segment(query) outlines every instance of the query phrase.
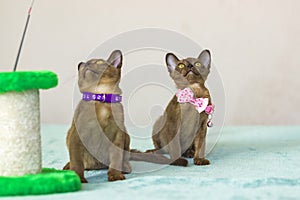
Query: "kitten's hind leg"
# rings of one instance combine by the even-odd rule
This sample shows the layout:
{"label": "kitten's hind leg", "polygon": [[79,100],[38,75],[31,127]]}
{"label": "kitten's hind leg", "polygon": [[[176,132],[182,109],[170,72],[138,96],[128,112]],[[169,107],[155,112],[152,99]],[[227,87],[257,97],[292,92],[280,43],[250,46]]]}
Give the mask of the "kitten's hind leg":
{"label": "kitten's hind leg", "polygon": [[161,142],[159,135],[162,133],[160,133],[161,127],[161,122],[163,119],[161,116],[155,123],[153,129],[152,135],[152,139],[154,147],[154,149],[150,149],[145,151],[145,153],[160,154],[164,154],[168,153],[167,148],[162,145]]}
{"label": "kitten's hind leg", "polygon": [[82,183],[87,183],[87,181],[84,177],[84,161],[83,163],[84,155],[84,148],[82,143],[81,142],[75,127],[73,126],[72,126],[68,133],[68,140],[69,138],[68,145],[70,161],[69,164],[68,162],[64,168],[65,169],[67,169],[75,171],[78,175],[79,176]]}

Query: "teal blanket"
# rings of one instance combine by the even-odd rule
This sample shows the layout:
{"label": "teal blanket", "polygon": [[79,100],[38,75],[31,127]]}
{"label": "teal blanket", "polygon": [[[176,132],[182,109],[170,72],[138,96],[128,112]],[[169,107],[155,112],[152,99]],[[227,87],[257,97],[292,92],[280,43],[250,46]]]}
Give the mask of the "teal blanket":
{"label": "teal blanket", "polygon": [[[89,183],[83,185],[82,190],[78,192],[40,196],[30,196],[13,198],[32,199],[73,199],[102,200],[107,199],[111,200],[124,199],[195,199],[259,199],[300,199],[300,127],[225,127],[216,145],[207,157],[211,161],[211,165],[207,166],[194,166],[190,158],[188,167],[167,166],[140,162],[131,162],[133,167],[133,173],[126,175],[127,180],[114,182],[107,182],[106,170],[94,171],[87,171],[85,174]],[[68,160],[68,154],[65,143],[65,139],[68,126],[43,125],[42,130],[43,166],[53,168],[61,169]],[[152,148],[151,140],[135,140],[133,137],[131,147],[143,150],[148,148]]]}

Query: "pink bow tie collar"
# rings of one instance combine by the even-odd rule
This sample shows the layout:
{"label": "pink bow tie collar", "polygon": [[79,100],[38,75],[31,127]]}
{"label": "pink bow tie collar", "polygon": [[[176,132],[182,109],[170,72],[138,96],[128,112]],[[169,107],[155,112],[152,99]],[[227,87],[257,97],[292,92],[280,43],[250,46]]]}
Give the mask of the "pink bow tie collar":
{"label": "pink bow tie collar", "polygon": [[208,98],[194,98],[194,94],[192,90],[190,88],[186,88],[182,90],[180,88],[176,94],[178,103],[189,103],[195,106],[196,110],[200,113],[204,111],[208,114],[209,121],[208,121],[207,125],[208,127],[212,127],[213,125],[211,121],[212,115],[214,111],[214,107],[215,107],[213,104],[209,105],[208,106],[209,100]]}

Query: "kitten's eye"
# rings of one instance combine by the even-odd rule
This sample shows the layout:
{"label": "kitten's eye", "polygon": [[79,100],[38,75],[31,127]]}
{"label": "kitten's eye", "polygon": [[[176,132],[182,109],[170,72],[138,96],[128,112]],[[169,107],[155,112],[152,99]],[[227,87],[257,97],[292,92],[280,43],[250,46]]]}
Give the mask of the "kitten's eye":
{"label": "kitten's eye", "polygon": [[185,65],[183,64],[179,64],[178,67],[179,68],[181,69],[185,67]]}
{"label": "kitten's eye", "polygon": [[102,64],[103,62],[104,61],[100,60],[95,63],[97,64]]}
{"label": "kitten's eye", "polygon": [[196,63],[195,64],[196,67],[201,67],[203,65],[199,62],[198,62]]}

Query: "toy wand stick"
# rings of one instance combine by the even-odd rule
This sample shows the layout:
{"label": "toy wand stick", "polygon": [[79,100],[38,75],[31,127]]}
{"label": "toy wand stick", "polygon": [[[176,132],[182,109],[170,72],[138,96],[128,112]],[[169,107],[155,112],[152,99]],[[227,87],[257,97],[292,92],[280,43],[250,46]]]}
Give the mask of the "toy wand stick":
{"label": "toy wand stick", "polygon": [[19,47],[18,52],[15,63],[13,71],[16,71],[17,66],[19,59],[19,58],[21,51],[24,39],[27,29],[27,28],[30,18],[32,7],[34,3],[34,0],[32,0],[29,10],[28,9],[28,14],[25,26],[22,37],[21,42]]}

